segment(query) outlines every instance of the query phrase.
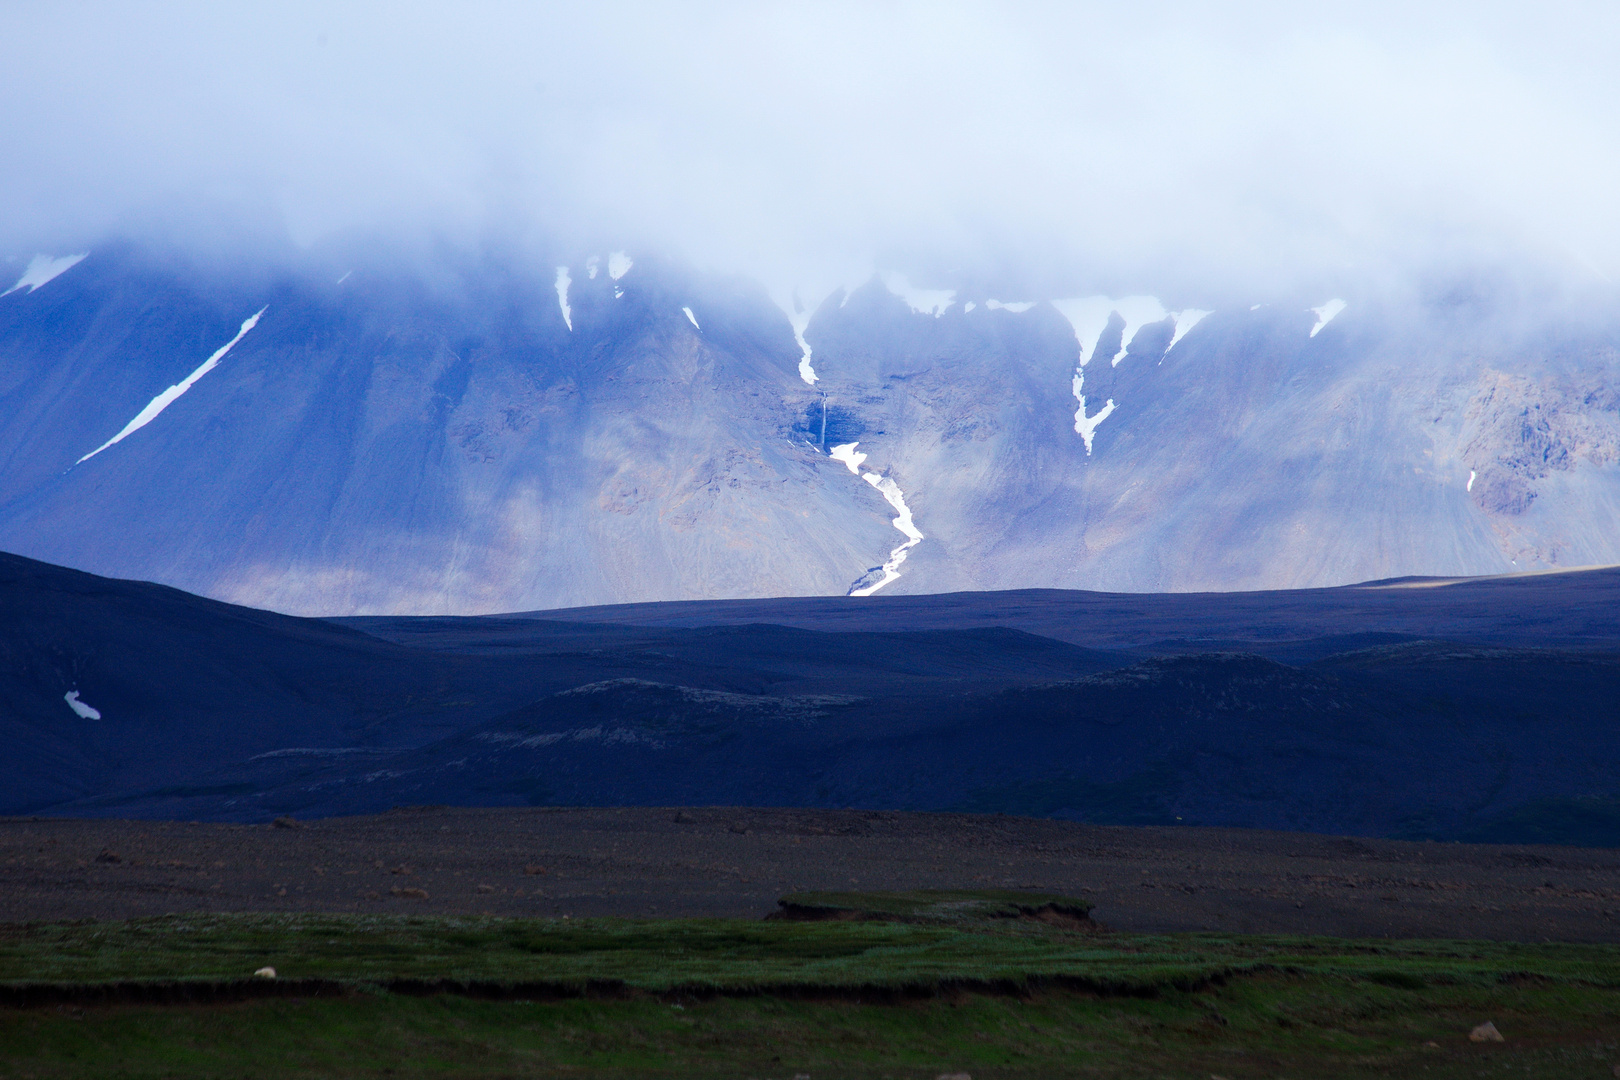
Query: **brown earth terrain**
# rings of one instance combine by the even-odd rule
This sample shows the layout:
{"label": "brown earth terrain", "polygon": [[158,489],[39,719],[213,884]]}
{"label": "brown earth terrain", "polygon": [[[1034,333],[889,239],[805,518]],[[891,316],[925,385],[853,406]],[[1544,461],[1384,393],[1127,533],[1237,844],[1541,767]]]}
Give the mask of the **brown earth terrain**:
{"label": "brown earth terrain", "polygon": [[261,825],[34,818],[0,819],[0,922],[119,918],[193,911],[305,911],[536,916],[764,916],[792,891],[940,888],[1029,888],[1089,898],[1100,925],[1129,932],[1187,931],[1620,942],[1620,850],[1423,843],[1230,829],[1109,827],[1007,816],[713,807],[709,808],[523,809],[408,808],[373,816]]}

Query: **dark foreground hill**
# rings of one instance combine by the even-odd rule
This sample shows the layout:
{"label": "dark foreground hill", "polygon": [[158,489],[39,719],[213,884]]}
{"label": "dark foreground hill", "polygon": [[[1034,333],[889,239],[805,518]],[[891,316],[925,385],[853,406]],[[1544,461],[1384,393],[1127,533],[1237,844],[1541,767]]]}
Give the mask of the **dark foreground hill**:
{"label": "dark foreground hill", "polygon": [[305,620],[226,605],[154,585],[114,581],[9,556],[0,558],[0,723],[9,753],[0,766],[0,813],[245,820],[374,812],[398,805],[742,805],[1010,812],[1108,823],[1221,825],[1421,838],[1620,844],[1620,571],[1270,593],[1151,596],[1050,592],[677,604],[481,618]]}

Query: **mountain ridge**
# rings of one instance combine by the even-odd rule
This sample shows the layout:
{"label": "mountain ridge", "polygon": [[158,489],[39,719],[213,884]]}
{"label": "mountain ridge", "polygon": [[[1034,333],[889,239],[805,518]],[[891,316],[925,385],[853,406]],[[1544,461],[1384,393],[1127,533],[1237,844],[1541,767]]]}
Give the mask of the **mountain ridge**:
{"label": "mountain ridge", "polygon": [[[1171,312],[1151,297],[997,300],[982,286],[922,290],[882,273],[791,312],[760,286],[650,257],[565,261],[566,288],[552,262],[448,253],[410,261],[376,250],[197,261],[129,242],[101,245],[41,283],[0,296],[0,547],[103,573],[161,580],[200,594],[304,614],[469,614],[641,601],[794,594],[929,593],[1045,587],[1164,592],[1319,586],[1408,575],[1469,576],[1620,560],[1620,330],[1605,315],[1498,297],[1351,298],[1342,309],[1308,300]],[[89,456],[143,416],[144,426]]]}

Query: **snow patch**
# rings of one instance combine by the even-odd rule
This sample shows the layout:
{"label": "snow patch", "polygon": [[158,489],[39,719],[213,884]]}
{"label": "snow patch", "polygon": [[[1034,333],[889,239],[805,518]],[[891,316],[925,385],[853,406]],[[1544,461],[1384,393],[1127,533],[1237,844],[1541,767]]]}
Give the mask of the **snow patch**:
{"label": "snow patch", "polygon": [[40,254],[33,256],[23,274],[11,288],[0,294],[1,297],[25,288],[30,293],[57,277],[87,257],[88,252],[58,257]]}
{"label": "snow patch", "polygon": [[990,309],[1006,310],[1015,313],[1024,313],[1035,306],[1035,302],[1015,302],[1005,303],[994,299],[986,300],[986,307]]}
{"label": "snow patch", "polygon": [[80,700],[80,691],[75,690],[64,693],[64,699],[76,715],[83,719],[99,720],[103,715],[96,709]]}
{"label": "snow patch", "polygon": [[943,314],[954,302],[955,290],[932,290],[913,288],[904,276],[896,273],[888,273],[882,276],[885,284],[891,293],[905,301],[914,313],[930,315],[937,318]]}
{"label": "snow patch", "polygon": [[1174,314],[1175,322],[1175,330],[1167,352],[1175,346],[1194,326],[1213,313],[1212,311],[1190,308]]}
{"label": "snow patch", "polygon": [[702,330],[692,310],[689,306],[683,306],[682,310],[695,328]]}
{"label": "snow patch", "polygon": [[908,556],[910,550],[923,540],[924,536],[916,527],[911,513],[897,484],[891,479],[872,472],[863,473],[861,477],[878,490],[895,511],[894,527],[907,537],[905,542],[891,550],[889,559],[875,571],[881,575],[873,582],[871,572],[851,586],[847,596],[863,597],[871,595],[900,577],[899,568]]}
{"label": "snow patch", "polygon": [[804,335],[813,312],[810,306],[803,303],[797,290],[780,290],[773,294],[774,301],[788,317],[795,339],[801,350],[801,357],[798,364],[798,374],[806,384],[813,386],[819,378],[811,363],[812,350],[806,341]]}
{"label": "snow patch", "polygon": [[1130,345],[1139,330],[1144,326],[1163,321],[1169,314],[1155,297],[1148,296],[1130,296],[1114,302],[1114,311],[1118,312],[1125,321],[1119,350],[1111,361],[1116,367],[1126,355]]}
{"label": "snow patch", "polygon": [[592,255],[586,259],[586,267],[589,279],[594,280],[598,272],[601,257]]}
{"label": "snow patch", "polygon": [[1464,491],[1470,492],[1477,476],[1476,470],[1470,470],[1469,477]]}
{"label": "snow patch", "polygon": [[1095,357],[1096,350],[1113,314],[1118,313],[1124,322],[1119,349],[1110,362],[1116,366],[1125,357],[1136,334],[1144,326],[1163,321],[1166,317],[1175,319],[1175,330],[1169,347],[1173,348],[1186,333],[1212,312],[1190,308],[1175,313],[1167,312],[1159,300],[1150,296],[1133,296],[1116,299],[1103,296],[1052,301],[1053,305],[1072,326],[1078,346],[1078,361],[1072,379],[1072,390],[1078,406],[1075,416],[1074,431],[1082,437],[1088,456],[1092,451],[1096,429],[1117,407],[1112,398],[1094,415],[1087,415],[1087,403],[1083,393],[1084,369]]}
{"label": "snow patch", "polygon": [[557,267],[555,287],[558,296],[560,308],[568,329],[572,332],[571,309],[568,300],[568,294],[571,283],[571,277],[568,267]]}
{"label": "snow patch", "polygon": [[1053,305],[1070,323],[1079,345],[1079,366],[1084,367],[1092,358],[1100,336],[1105,331],[1115,303],[1104,295],[1086,298],[1053,301]]}
{"label": "snow patch", "polygon": [[1346,301],[1335,298],[1318,307],[1310,309],[1317,317],[1315,325],[1311,329],[1309,336],[1314,338],[1319,332],[1324,327],[1347,307]]}
{"label": "snow patch", "polygon": [[924,536],[917,528],[902,491],[892,479],[871,471],[861,472],[861,466],[869,456],[857,450],[858,442],[838,445],[829,452],[829,456],[847,466],[852,473],[859,476],[879,491],[895,511],[894,527],[906,537],[905,542],[891,550],[888,560],[881,566],[873,568],[851,585],[846,595],[862,597],[869,596],[901,576],[899,570],[911,548],[923,540]]}
{"label": "snow patch", "polygon": [[181,383],[171,386],[156,397],[115,436],[78,460],[75,465],[83,463],[148,424],[188,390],[203,376],[213,369],[224,356],[255,326],[267,308],[266,306],[244,321],[236,335],[213,354]]}
{"label": "snow patch", "polygon": [[964,314],[969,313],[974,310],[977,306],[976,302],[970,301],[964,305]]}
{"label": "snow patch", "polygon": [[1108,399],[1103,408],[1089,418],[1086,413],[1086,399],[1083,393],[1083,368],[1077,368],[1073,377],[1072,388],[1078,407],[1075,415],[1074,430],[1082,437],[1088,457],[1092,453],[1094,437],[1097,427],[1114,411],[1116,406],[1113,399]]}
{"label": "snow patch", "polygon": [[337,285],[342,285],[352,274],[352,270],[346,272],[334,283]]}
{"label": "snow patch", "polygon": [[853,474],[859,475],[861,466],[868,456],[865,452],[857,452],[858,441],[836,446],[828,453],[830,457],[845,464]]}
{"label": "snow patch", "polygon": [[806,385],[814,386],[821,379],[812,362],[812,349],[805,337],[812,315],[835,294],[841,293],[838,306],[842,309],[854,292],[872,279],[873,275],[869,269],[863,267],[831,278],[825,277],[807,288],[802,281],[791,283],[781,280],[772,283],[769,290],[771,298],[787,317],[801,352],[798,368],[799,376]]}
{"label": "snow patch", "polygon": [[622,278],[634,265],[633,259],[623,251],[610,253],[608,261],[608,270],[610,278],[616,281]]}

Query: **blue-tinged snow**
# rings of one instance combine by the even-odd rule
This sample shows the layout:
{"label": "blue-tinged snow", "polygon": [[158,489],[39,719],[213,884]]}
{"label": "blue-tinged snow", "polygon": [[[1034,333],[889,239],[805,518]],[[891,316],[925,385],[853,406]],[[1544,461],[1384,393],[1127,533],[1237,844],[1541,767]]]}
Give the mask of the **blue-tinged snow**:
{"label": "blue-tinged snow", "polygon": [[1190,307],[1178,312],[1168,312],[1156,297],[1139,295],[1114,299],[1104,296],[1052,301],[1053,305],[1069,322],[1075,333],[1080,350],[1079,366],[1083,367],[1093,359],[1095,350],[1112,314],[1117,312],[1125,323],[1118,350],[1111,359],[1116,366],[1126,355],[1138,331],[1145,326],[1161,322],[1167,318],[1174,319],[1175,330],[1169,347],[1173,348],[1194,326],[1213,312]]}
{"label": "blue-tinged snow", "polygon": [[1116,408],[1114,400],[1108,399],[1103,408],[1093,415],[1088,416],[1086,399],[1083,393],[1084,371],[1077,367],[1072,380],[1072,390],[1078,406],[1075,416],[1074,431],[1082,437],[1088,457],[1092,452],[1096,429]]}
{"label": "blue-tinged snow", "polygon": [[242,323],[237,334],[213,354],[181,383],[171,386],[156,397],[115,436],[78,460],[75,465],[81,464],[111,446],[121,441],[153,420],[217,365],[222,358],[257,324],[267,307],[261,309]]}
{"label": "blue-tinged snow", "polygon": [[976,302],[968,301],[964,306],[964,314],[973,312],[977,306]]}
{"label": "blue-tinged snow", "polygon": [[994,299],[986,300],[986,307],[990,309],[1006,310],[1015,313],[1024,313],[1035,306],[1034,301],[1014,302],[1004,302]]}
{"label": "blue-tinged snow", "polygon": [[1125,322],[1119,349],[1111,361],[1116,367],[1127,354],[1129,347],[1137,333],[1142,327],[1163,321],[1169,314],[1157,298],[1149,296],[1131,296],[1122,298],[1114,302],[1114,311],[1118,312]]}
{"label": "blue-tinged snow", "polygon": [[892,479],[871,471],[862,472],[861,467],[869,455],[857,450],[858,442],[835,446],[829,453],[830,457],[846,465],[852,473],[859,476],[879,491],[897,514],[892,525],[907,538],[902,544],[891,550],[888,560],[881,566],[873,568],[852,584],[846,595],[863,597],[871,595],[900,577],[899,568],[905,560],[911,548],[923,540],[924,536],[917,528],[902,491]]}
{"label": "blue-tinged snow", "polygon": [[88,252],[57,257],[40,254],[33,257],[22,275],[13,286],[0,295],[3,296],[26,288],[31,293],[71,268],[87,257]]}
{"label": "blue-tinged snow", "polygon": [[1470,470],[1469,477],[1465,489],[1466,492],[1471,492],[1472,487],[1477,477],[1477,474],[1475,470]]}
{"label": "blue-tinged snow", "polygon": [[845,464],[853,474],[859,475],[861,466],[868,457],[866,453],[857,451],[858,441],[833,447],[829,453],[830,457]]}
{"label": "blue-tinged snow", "polygon": [[1088,416],[1086,399],[1083,391],[1085,366],[1094,358],[1096,348],[1114,310],[1115,302],[1107,296],[1090,297],[1054,301],[1053,305],[1069,322],[1075,334],[1078,347],[1078,361],[1072,377],[1072,391],[1077,403],[1073,430],[1082,437],[1088,457],[1092,451],[1096,428],[1115,410],[1115,402],[1110,398],[1098,413]]}
{"label": "blue-tinged snow", "polygon": [[1348,306],[1344,300],[1335,298],[1318,307],[1310,309],[1316,316],[1316,321],[1310,332],[1309,336],[1314,338],[1322,329]]}
{"label": "blue-tinged snow", "polygon": [[1135,336],[1144,327],[1171,318],[1176,326],[1167,352],[1211,312],[1191,307],[1175,313],[1166,310],[1156,297],[1138,295],[1115,299],[1103,296],[1056,300],[1052,304],[1070,324],[1075,334],[1078,350],[1078,360],[1072,379],[1072,391],[1078,405],[1073,428],[1083,439],[1088,456],[1092,451],[1096,428],[1115,411],[1116,404],[1111,397],[1097,413],[1088,415],[1086,398],[1083,392],[1085,367],[1095,358],[1096,350],[1112,316],[1117,313],[1124,322],[1119,348],[1110,361],[1116,366],[1124,359]]}
{"label": "blue-tinged snow", "polygon": [[587,274],[589,279],[594,280],[598,273],[600,261],[600,257],[593,255],[587,258],[586,263]]}
{"label": "blue-tinged snow", "polygon": [[622,251],[611,252],[608,259],[608,270],[610,278],[616,281],[622,278],[634,265],[633,259],[626,253]]}
{"label": "blue-tinged snow", "polygon": [[682,310],[695,328],[701,331],[701,328],[690,306],[683,306]]}
{"label": "blue-tinged snow", "polygon": [[99,710],[80,700],[80,693],[76,690],[65,693],[63,698],[76,715],[83,719],[99,720],[102,716]]}
{"label": "blue-tinged snow", "polygon": [[899,568],[908,556],[910,550],[923,540],[924,536],[917,528],[900,488],[892,479],[868,471],[861,476],[880,492],[897,514],[892,523],[907,539],[900,545],[891,550],[889,558],[878,570],[881,575],[876,581],[869,581],[870,573],[852,586],[847,595],[861,597],[871,595],[900,577]]}
{"label": "blue-tinged snow", "polygon": [[903,275],[891,272],[883,275],[883,281],[888,290],[906,302],[914,313],[930,315],[937,318],[945,312],[954,302],[955,290],[931,290],[912,287]]}
{"label": "blue-tinged snow", "polygon": [[804,303],[798,290],[783,287],[772,290],[772,299],[788,317],[796,341],[802,352],[798,365],[798,373],[805,383],[812,386],[819,380],[811,361],[812,351],[804,336],[813,312],[812,307]]}
{"label": "blue-tinged snow", "polygon": [[1101,335],[1105,331],[1114,308],[1114,301],[1104,296],[1052,301],[1053,305],[1069,322],[1075,334],[1079,349],[1079,366],[1083,367],[1090,362]]}
{"label": "blue-tinged snow", "polygon": [[352,274],[352,270],[346,272],[334,283],[337,285],[342,285]]}
{"label": "blue-tinged snow", "polygon": [[555,286],[561,311],[568,329],[572,332],[571,309],[568,300],[568,295],[571,284],[571,277],[568,267],[557,267]]}
{"label": "blue-tinged snow", "polygon": [[1213,313],[1212,311],[1190,308],[1174,314],[1175,322],[1175,329],[1167,352],[1175,347],[1183,337],[1201,321]]}

